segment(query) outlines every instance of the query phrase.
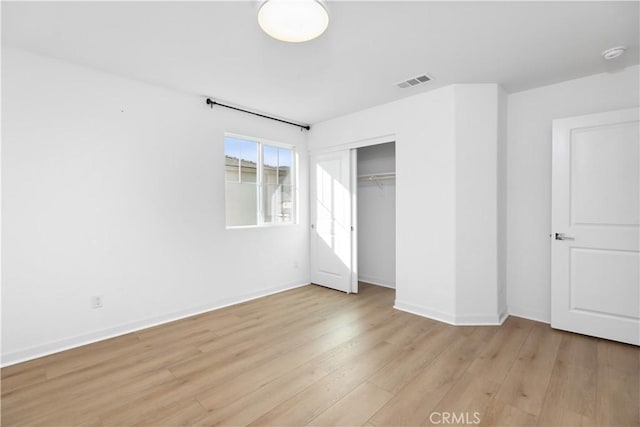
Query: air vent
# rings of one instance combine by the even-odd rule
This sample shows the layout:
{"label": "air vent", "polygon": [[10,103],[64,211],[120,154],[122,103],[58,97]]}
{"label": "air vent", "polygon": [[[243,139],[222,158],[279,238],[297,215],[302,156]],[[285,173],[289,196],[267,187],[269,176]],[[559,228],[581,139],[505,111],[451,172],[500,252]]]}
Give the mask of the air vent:
{"label": "air vent", "polygon": [[406,88],[415,86],[423,84],[428,82],[432,80],[432,78],[426,74],[424,74],[396,83],[395,85],[401,88]]}

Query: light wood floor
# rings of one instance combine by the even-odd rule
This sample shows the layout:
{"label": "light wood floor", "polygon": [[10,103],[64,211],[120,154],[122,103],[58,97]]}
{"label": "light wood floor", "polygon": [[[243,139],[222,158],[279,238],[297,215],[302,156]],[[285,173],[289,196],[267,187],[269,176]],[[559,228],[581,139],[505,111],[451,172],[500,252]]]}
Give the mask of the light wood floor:
{"label": "light wood floor", "polygon": [[394,294],[391,289],[362,285],[360,295],[348,295],[316,286],[308,286],[2,369],[2,424],[55,426],[176,425],[286,425],[290,426],[417,425],[442,422],[441,413],[454,413],[473,423],[477,411],[482,425],[638,425],[640,349],[633,346],[553,330],[547,325],[512,317],[499,327],[454,327],[392,309]]}

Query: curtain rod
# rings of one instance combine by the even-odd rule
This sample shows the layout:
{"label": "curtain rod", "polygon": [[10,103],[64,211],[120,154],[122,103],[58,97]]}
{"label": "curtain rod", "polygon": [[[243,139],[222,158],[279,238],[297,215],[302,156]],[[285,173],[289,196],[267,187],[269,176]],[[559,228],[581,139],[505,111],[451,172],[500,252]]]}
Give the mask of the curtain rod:
{"label": "curtain rod", "polygon": [[236,107],[220,103],[213,100],[209,98],[206,99],[206,104],[213,108],[214,105],[216,105],[227,108],[246,113],[265,118],[280,122],[298,127],[302,129],[310,130],[310,125],[304,125],[284,120],[274,117],[254,112]]}

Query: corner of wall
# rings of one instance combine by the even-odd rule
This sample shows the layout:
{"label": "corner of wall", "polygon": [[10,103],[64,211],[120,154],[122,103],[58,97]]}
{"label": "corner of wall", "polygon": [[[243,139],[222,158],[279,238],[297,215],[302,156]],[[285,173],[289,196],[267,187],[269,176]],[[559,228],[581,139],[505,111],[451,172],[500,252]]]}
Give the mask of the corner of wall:
{"label": "corner of wall", "polygon": [[498,168],[499,122],[499,85],[493,84],[455,84],[454,128],[455,136],[455,201],[454,205],[455,219],[455,308],[454,323],[459,324],[498,324],[506,307],[500,305],[500,267],[498,238],[499,210],[499,172]]}
{"label": "corner of wall", "polygon": [[500,313],[507,313],[507,266],[508,262],[507,237],[507,187],[508,183],[507,162],[507,154],[508,150],[507,137],[507,123],[508,99],[505,90],[500,86],[498,86],[497,100],[498,106],[497,129],[497,219],[497,239],[498,255],[497,259],[498,277],[498,290],[497,294],[498,302],[498,309]]}

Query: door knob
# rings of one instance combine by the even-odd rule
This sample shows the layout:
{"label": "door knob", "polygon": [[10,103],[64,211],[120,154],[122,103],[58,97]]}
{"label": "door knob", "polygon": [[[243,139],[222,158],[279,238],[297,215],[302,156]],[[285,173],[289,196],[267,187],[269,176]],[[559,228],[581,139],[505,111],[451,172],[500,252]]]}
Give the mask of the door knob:
{"label": "door knob", "polygon": [[568,236],[563,233],[555,233],[555,240],[575,240],[575,237],[572,236]]}

